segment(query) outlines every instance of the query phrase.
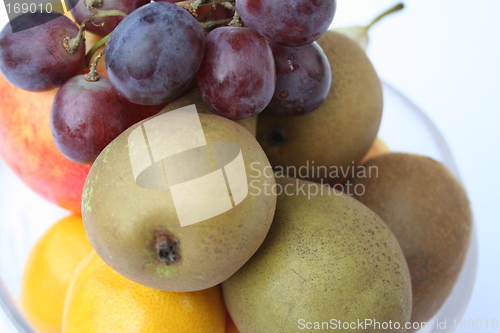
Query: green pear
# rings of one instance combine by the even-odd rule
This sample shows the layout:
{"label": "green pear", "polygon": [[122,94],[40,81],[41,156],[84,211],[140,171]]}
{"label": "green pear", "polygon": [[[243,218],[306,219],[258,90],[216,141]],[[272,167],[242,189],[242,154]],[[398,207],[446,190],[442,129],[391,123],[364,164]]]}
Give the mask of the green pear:
{"label": "green pear", "polygon": [[472,214],[469,200],[466,191],[453,174],[441,163],[424,156],[402,153],[387,153],[370,159],[362,167],[377,170],[372,177],[355,178],[352,185],[358,188],[354,197],[377,213],[393,232],[400,243],[410,270],[412,280],[413,300],[412,322],[418,323],[430,320],[437,312],[451,292],[465,259],[471,235],[472,223]]}
{"label": "green pear", "polygon": [[344,331],[345,323],[353,326],[345,332],[403,332],[411,314],[411,284],[408,269],[401,249],[394,235],[376,214],[353,198],[335,191],[330,187],[302,180],[277,178],[275,192],[279,194],[274,221],[265,241],[253,257],[237,272],[222,284],[224,297],[229,313],[241,333],[283,332],[319,332]]}
{"label": "green pear", "polygon": [[[213,114],[199,113],[188,117],[186,112],[171,111],[175,105],[174,101],[160,115],[146,119],[128,129],[106,147],[93,164],[83,190],[82,215],[86,231],[93,246],[102,259],[118,272],[136,282],[149,287],[171,291],[193,291],[208,288],[218,284],[236,272],[254,253],[262,243],[270,227],[275,210],[276,196],[272,193],[264,193],[261,189],[274,183],[274,176],[267,158],[257,141],[245,127],[233,121]],[[176,153],[160,160],[155,157],[160,148]],[[176,114],[175,126],[167,126],[171,120],[163,121],[158,120]],[[194,140],[200,147],[187,150],[186,143]],[[198,118],[202,131],[191,130]],[[200,133],[204,135],[207,144],[203,144]]]}
{"label": "green pear", "polygon": [[319,182],[331,183],[343,178],[342,173],[346,172],[360,161],[369,149],[376,137],[380,124],[383,106],[383,100],[381,83],[373,66],[364,51],[356,42],[342,34],[329,30],[317,41],[324,51],[329,60],[332,73],[331,87],[328,96],[320,106],[311,113],[298,116],[281,115],[265,109],[257,119],[257,139],[262,146],[275,170],[279,173]]}

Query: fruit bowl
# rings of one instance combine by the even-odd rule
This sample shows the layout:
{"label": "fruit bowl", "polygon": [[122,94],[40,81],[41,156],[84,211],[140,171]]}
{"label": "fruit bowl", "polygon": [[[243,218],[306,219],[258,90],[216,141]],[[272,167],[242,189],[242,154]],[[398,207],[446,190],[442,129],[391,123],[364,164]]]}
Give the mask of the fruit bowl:
{"label": "fruit bowl", "polygon": [[[16,302],[20,292],[21,278],[24,264],[31,248],[37,240],[56,220],[70,213],[43,200],[20,181],[1,159],[0,160],[0,223],[0,309],[0,332],[35,332],[19,312]],[[454,159],[444,138],[430,118],[411,101],[389,84],[384,83],[384,113],[379,135],[392,151],[422,154],[433,158],[443,163],[460,179]],[[474,284],[477,265],[477,241],[475,229],[473,229],[472,238],[463,268],[451,294],[437,314],[420,332],[452,332],[454,328],[452,324],[454,319],[460,320],[467,306]],[[447,329],[435,327],[444,320],[448,322]]]}

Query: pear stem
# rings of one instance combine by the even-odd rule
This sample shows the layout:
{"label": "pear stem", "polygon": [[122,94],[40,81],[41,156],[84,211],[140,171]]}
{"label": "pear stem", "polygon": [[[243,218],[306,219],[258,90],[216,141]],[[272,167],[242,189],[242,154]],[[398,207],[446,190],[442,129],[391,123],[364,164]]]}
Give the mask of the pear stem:
{"label": "pear stem", "polygon": [[398,4],[387,10],[379,15],[370,22],[365,28],[368,30],[375,24],[379,21],[386,16],[390,14],[398,11],[404,8],[404,4],[402,3],[398,3]]}

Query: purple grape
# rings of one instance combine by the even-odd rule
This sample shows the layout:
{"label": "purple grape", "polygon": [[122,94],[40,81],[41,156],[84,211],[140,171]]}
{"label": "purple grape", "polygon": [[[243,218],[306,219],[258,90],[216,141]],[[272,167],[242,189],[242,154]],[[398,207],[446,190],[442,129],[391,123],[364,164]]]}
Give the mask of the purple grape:
{"label": "purple grape", "polygon": [[78,33],[78,28],[74,22],[61,14],[41,12],[43,13],[29,13],[23,14],[13,19],[11,23],[6,25],[0,33],[0,71],[9,82],[22,89],[33,91],[42,91],[49,90],[61,85],[76,74],[83,68],[85,53],[85,46],[82,42],[75,53],[69,54],[63,46],[63,38],[68,37],[75,37]]}
{"label": "purple grape", "polygon": [[107,78],[101,76],[98,81],[92,82],[85,80],[84,75],[78,75],[66,82],[58,91],[53,102],[50,123],[54,140],[58,148],[68,159],[81,164],[91,164],[102,150],[130,125],[130,114],[129,105],[124,97],[120,95]]}
{"label": "purple grape", "polygon": [[[122,16],[111,16],[103,18],[97,18],[93,20],[96,25],[90,23],[86,25],[86,30],[101,36],[104,36],[112,32],[123,18]],[[150,0],[103,0],[103,6],[96,8],[101,11],[108,10],[119,10],[128,14],[137,8],[150,2]],[[76,21],[80,24],[92,13],[90,11],[84,3],[84,0],[68,0],[73,7],[71,12]],[[98,25],[104,22],[104,26],[100,26]]]}
{"label": "purple grape", "polygon": [[294,47],[287,47],[276,45],[271,45],[276,65],[277,78],[275,93],[267,109],[280,113],[290,115],[298,115],[311,112],[317,108],[325,99],[330,89],[331,79],[331,69],[327,58],[324,52],[316,42],[304,46]]}
{"label": "purple grape", "polygon": [[309,44],[319,38],[329,27],[334,17],[336,9],[336,0],[296,0],[292,1],[286,0],[236,0],[236,6],[241,18],[246,25],[268,40],[281,45],[288,46],[299,46]]}
{"label": "purple grape", "polygon": [[207,36],[207,41],[204,59],[196,77],[197,86],[203,99],[215,113],[231,119],[241,119],[253,116],[262,111],[269,103],[273,95],[276,82],[276,73],[274,61],[271,49],[265,39],[258,35],[249,28],[235,27],[220,27],[210,32]]}
{"label": "purple grape", "polygon": [[108,76],[112,83],[123,96],[133,103],[144,105],[158,105],[174,99],[186,91],[191,85],[203,58],[205,43],[205,34],[197,20],[184,9],[177,5],[166,2],[153,2],[137,9],[120,22],[112,34],[106,48],[106,68]]}

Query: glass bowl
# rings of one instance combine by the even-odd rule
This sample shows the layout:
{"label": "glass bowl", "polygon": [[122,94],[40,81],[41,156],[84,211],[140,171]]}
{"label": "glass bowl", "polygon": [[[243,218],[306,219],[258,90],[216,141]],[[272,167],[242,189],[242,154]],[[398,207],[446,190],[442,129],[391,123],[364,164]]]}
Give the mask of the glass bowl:
{"label": "glass bowl", "polygon": [[[0,309],[0,331],[7,333],[20,332],[24,333],[35,332],[19,312],[16,301],[19,296],[21,278],[24,265],[31,248],[37,240],[55,221],[70,213],[47,202],[39,197],[19,180],[0,158],[0,160],[0,227]],[[443,163],[460,179],[454,159],[444,138],[429,117],[412,102],[390,85],[384,82],[384,113],[379,135],[392,151],[416,153],[431,157]],[[477,266],[477,252],[478,246],[475,228],[473,228],[472,238],[463,268],[451,294],[437,314],[421,332],[435,332],[444,333],[453,331],[452,322],[461,319],[469,301],[474,284]],[[447,330],[436,328],[436,319],[440,322],[447,321]]]}

